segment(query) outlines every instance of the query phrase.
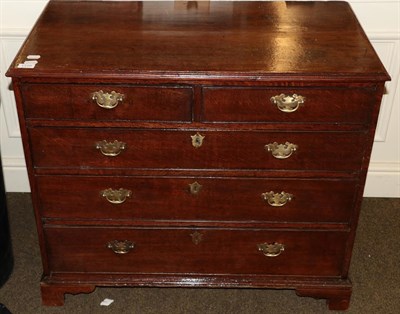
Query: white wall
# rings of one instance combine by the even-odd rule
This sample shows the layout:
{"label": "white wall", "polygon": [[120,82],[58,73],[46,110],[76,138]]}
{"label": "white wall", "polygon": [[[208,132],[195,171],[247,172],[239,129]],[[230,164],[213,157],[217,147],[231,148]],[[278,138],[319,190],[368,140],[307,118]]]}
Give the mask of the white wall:
{"label": "white wall", "polygon": [[[384,197],[400,197],[400,91],[399,84],[400,62],[400,0],[350,0],[351,4],[363,27],[393,80],[386,85],[387,92],[383,99],[372,156],[365,192],[365,196]],[[13,92],[9,90],[9,79],[4,77],[5,72],[30,29],[48,0],[0,0],[0,87],[1,97],[0,120],[0,144],[7,192],[28,192],[29,188],[22,148]]]}

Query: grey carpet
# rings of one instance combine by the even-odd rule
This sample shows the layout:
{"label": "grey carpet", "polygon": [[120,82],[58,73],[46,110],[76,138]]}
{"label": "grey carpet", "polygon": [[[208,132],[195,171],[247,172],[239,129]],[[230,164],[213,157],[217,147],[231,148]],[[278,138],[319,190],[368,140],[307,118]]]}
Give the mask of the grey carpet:
{"label": "grey carpet", "polygon": [[[223,289],[139,288],[97,288],[92,294],[66,295],[65,305],[61,307],[41,307],[39,283],[41,274],[41,266],[38,249],[37,238],[32,211],[32,207],[29,194],[9,193],[7,196],[15,259],[14,271],[10,279],[0,290],[0,302],[5,304],[13,314],[40,313],[72,313],[76,314],[101,313],[141,313],[250,313],[336,313],[327,311],[325,301],[309,298],[297,297],[293,291],[287,290]],[[354,284],[350,309],[345,313],[400,313],[400,199],[370,199],[364,199],[350,272],[350,276]],[[113,303],[108,307],[101,307],[100,302],[105,298],[115,299]]]}

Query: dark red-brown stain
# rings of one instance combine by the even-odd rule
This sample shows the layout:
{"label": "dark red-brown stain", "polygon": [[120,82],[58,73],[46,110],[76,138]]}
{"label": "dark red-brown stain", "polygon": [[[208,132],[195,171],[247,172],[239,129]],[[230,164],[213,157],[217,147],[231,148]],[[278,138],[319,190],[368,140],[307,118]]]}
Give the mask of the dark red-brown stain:
{"label": "dark red-brown stain", "polygon": [[[185,2],[120,2],[50,1],[7,72],[12,77],[38,230],[44,271],[41,286],[43,305],[63,305],[65,293],[89,293],[97,286],[228,287],[296,289],[297,295],[328,299],[329,309],[344,310],[349,306],[351,287],[348,272],[375,129],[385,81],[390,79],[348,4],[344,2],[206,2],[189,8]],[[282,112],[270,99],[281,94],[303,96],[305,102],[294,112]],[[124,94],[123,100],[113,109],[100,108],[91,95],[99,91]],[[104,156],[96,146],[102,140],[125,142],[125,148],[117,157]],[[276,159],[266,147],[273,142],[295,144],[297,149],[284,159]],[[121,204],[112,204],[102,194],[102,190],[109,189],[129,189],[131,195]],[[281,206],[272,206],[261,196],[267,192],[290,193],[291,199]],[[265,256],[258,248],[262,243],[283,245],[284,249],[277,257]],[[135,244],[127,254],[117,254],[107,245],[114,240]],[[18,68],[30,55],[41,55],[33,69]],[[198,134],[204,137],[201,147],[193,147],[192,137]],[[191,193],[189,185],[196,182],[202,186],[198,193]]]}

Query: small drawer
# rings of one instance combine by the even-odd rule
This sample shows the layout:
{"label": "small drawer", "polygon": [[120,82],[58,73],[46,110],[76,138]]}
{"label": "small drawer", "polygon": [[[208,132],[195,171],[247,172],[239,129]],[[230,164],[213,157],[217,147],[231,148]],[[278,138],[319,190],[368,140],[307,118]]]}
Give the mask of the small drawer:
{"label": "small drawer", "polygon": [[240,178],[166,177],[50,176],[36,176],[36,184],[41,206],[41,217],[48,218],[134,220],[219,221],[277,222],[348,223],[357,189],[357,180],[340,180],[249,178]]}
{"label": "small drawer", "polygon": [[24,84],[22,88],[23,99],[26,118],[45,119],[73,120],[118,121],[128,120],[155,121],[191,121],[192,103],[192,88],[188,87],[109,85],[85,85],[51,84]]}
{"label": "small drawer", "polygon": [[365,124],[369,123],[373,106],[375,101],[374,88],[300,88],[296,87],[290,88],[265,88],[205,87],[203,91],[203,97],[202,120],[212,122],[258,122],[329,123]]}
{"label": "small drawer", "polygon": [[342,171],[358,171],[361,166],[365,137],[363,133],[355,132],[269,132],[259,131],[255,132],[243,131],[232,132],[224,131],[204,131],[105,129],[75,128],[54,128],[39,127],[29,129],[34,167],[67,168],[137,168],[188,169],[253,169],[276,170],[319,170]]}
{"label": "small drawer", "polygon": [[339,277],[342,273],[342,262],[344,257],[348,234],[344,231],[296,231],[236,229],[170,229],[86,227],[58,227],[47,225],[44,230],[49,266],[53,272],[122,273],[142,273],[241,274],[293,275],[304,276],[309,275],[316,276]]}

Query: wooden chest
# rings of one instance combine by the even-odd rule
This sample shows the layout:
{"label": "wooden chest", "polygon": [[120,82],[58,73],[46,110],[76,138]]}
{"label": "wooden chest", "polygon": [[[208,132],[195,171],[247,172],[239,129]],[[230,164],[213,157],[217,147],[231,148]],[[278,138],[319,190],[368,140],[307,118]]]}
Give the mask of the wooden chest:
{"label": "wooden chest", "polygon": [[42,297],[44,305],[63,305],[65,293],[91,292],[97,286],[226,287],[295,289],[298,295],[327,299],[330,309],[342,310],[348,308],[351,292],[348,272],[375,128],[385,81],[390,79],[346,2],[212,2],[206,7],[183,3],[50,1],[7,73],[13,80],[43,260]]}

